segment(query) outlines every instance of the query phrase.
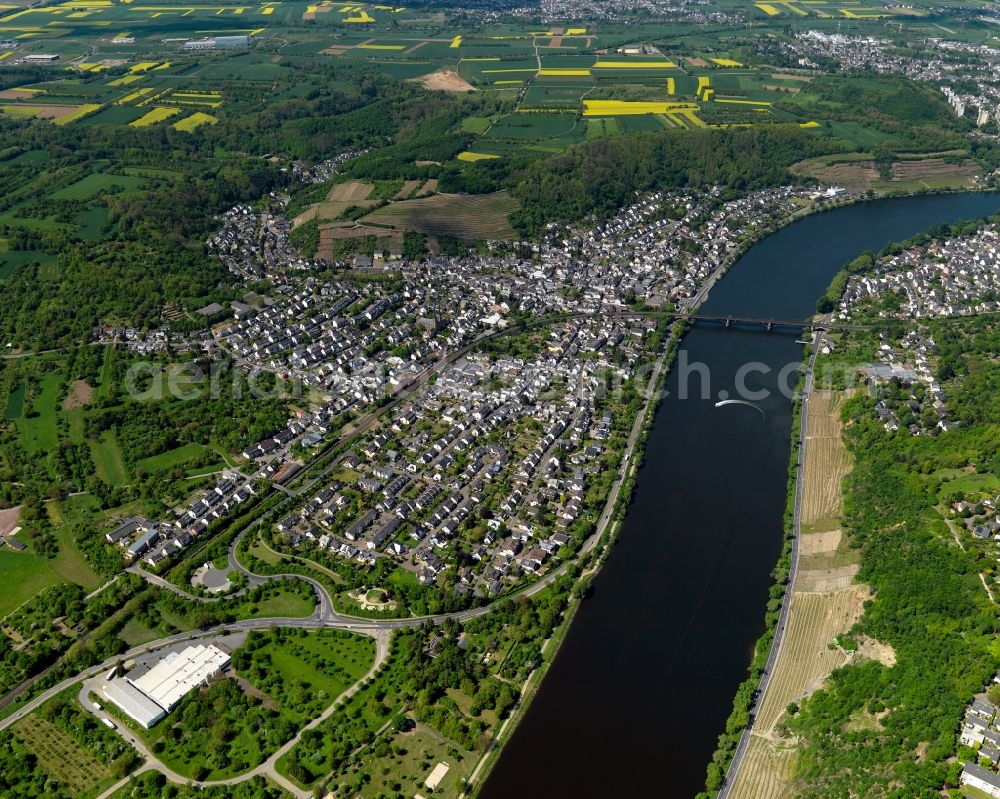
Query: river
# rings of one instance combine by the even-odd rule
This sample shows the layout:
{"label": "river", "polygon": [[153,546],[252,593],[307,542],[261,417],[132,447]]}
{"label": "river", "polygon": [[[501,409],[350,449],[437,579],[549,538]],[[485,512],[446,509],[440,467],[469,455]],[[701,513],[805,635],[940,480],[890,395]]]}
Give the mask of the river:
{"label": "river", "polygon": [[[780,554],[791,424],[791,400],[777,390],[781,368],[801,362],[802,350],[794,335],[698,324],[687,334],[650,432],[633,499],[616,544],[577,615],[539,691],[501,755],[480,794],[482,799],[589,797],[692,797],[703,787],[705,771],[761,633],[772,568]],[[705,314],[784,319],[806,319],[838,269],[866,249],[876,250],[939,224],[984,216],[1000,209],[1000,193],[940,195],[880,200],[812,215],[755,244],[713,289],[702,310]],[[734,397],[738,369],[749,362],[758,364],[743,380],[745,388],[770,394],[756,403],[765,413],[741,405],[714,406],[718,398]],[[706,395],[700,388],[707,374]]]}

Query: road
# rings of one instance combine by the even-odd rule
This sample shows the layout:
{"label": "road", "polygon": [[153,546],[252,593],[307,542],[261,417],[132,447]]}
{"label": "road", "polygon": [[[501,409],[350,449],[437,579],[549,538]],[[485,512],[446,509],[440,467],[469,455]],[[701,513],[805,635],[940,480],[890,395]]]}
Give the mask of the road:
{"label": "road", "polygon": [[[240,538],[258,524],[259,519],[246,525],[234,538],[229,551],[229,566],[246,576],[251,585],[272,579],[299,579],[309,583],[317,594],[317,607],[313,614],[304,618],[269,618],[245,620],[197,631],[184,632],[138,646],[106,660],[64,680],[40,694],[11,716],[0,721],[0,730],[4,730],[61,692],[82,681],[81,700],[88,710],[99,714],[86,697],[87,685],[119,663],[172,646],[216,637],[227,631],[246,631],[276,627],[311,629],[332,628],[352,631],[373,636],[378,644],[375,668],[380,667],[387,657],[390,635],[393,630],[414,627],[427,622],[439,624],[449,619],[461,622],[489,613],[496,603],[456,613],[388,620],[372,620],[346,616],[336,613],[327,590],[317,581],[304,575],[292,574],[263,576],[252,573],[239,562],[236,553]],[[646,401],[635,420],[616,477],[594,531],[581,548],[579,555],[586,555],[597,545],[610,524],[622,486],[633,465],[633,458],[648,412],[657,400],[657,384],[666,360],[665,351],[657,359],[647,388]],[[316,720],[274,755],[255,769],[225,782],[230,785],[264,773],[301,799],[310,796],[278,776],[272,776],[275,761],[297,742],[303,731],[329,717],[337,707],[336,701]],[[139,771],[157,769],[173,782],[186,783],[191,781],[169,770],[126,731],[118,730],[147,761]],[[216,598],[197,597],[137,566],[129,569],[153,584],[189,599],[201,602],[217,602]],[[531,596],[543,590],[568,569],[568,561],[516,594]],[[458,358],[486,337],[481,338],[436,364],[440,368]],[[375,419],[404,397],[400,397],[374,413]],[[107,791],[99,799],[109,796],[127,781],[123,781]],[[367,425],[363,422],[348,435],[357,436]],[[347,690],[353,694],[363,679]],[[294,497],[286,496],[279,505],[291,501]],[[524,325],[551,324],[552,320]],[[425,381],[431,376],[429,370],[422,375]],[[351,695],[346,692],[338,700]]]}
{"label": "road", "polygon": [[[84,681],[78,694],[78,700],[83,707],[98,718],[115,724],[115,732],[126,742],[135,748],[146,762],[141,771],[153,769],[163,774],[169,781],[179,784],[189,784],[199,788],[234,785],[248,781],[258,776],[272,780],[298,799],[311,799],[313,792],[300,789],[277,771],[277,762],[300,741],[304,733],[319,726],[376,674],[387,661],[390,650],[390,633],[382,630],[365,630],[360,631],[373,637],[375,644],[375,656],[371,667],[364,675],[340,694],[315,718],[299,730],[297,734],[280,747],[257,767],[233,777],[219,780],[193,780],[177,773],[167,766],[125,727],[113,717],[97,707],[87,696],[91,693],[100,696],[101,676],[95,677]],[[103,795],[110,796],[123,783],[119,783]]]}
{"label": "road", "polygon": [[816,332],[813,337],[811,354],[807,365],[802,395],[796,469],[796,477],[790,565],[786,588],[770,651],[750,711],[750,720],[742,733],[732,760],[728,768],[717,799],[728,799],[729,793],[734,784],[751,739],[755,712],[766,692],[782,647],[792,600],[794,580],[798,566],[802,500],[804,491],[804,464],[808,425],[808,400],[814,386],[814,367],[822,333]]}

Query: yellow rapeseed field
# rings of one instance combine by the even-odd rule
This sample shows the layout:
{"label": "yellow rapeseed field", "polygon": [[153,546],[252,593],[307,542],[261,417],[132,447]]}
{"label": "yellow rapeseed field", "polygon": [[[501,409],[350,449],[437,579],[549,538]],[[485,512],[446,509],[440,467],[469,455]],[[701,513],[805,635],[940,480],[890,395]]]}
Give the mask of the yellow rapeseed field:
{"label": "yellow rapeseed field", "polygon": [[83,104],[74,111],[66,115],[53,120],[54,124],[59,125],[66,125],[102,108],[102,104]]}
{"label": "yellow rapeseed field", "polygon": [[129,84],[143,79],[143,76],[139,75],[127,75],[112,81],[107,86],[114,87],[126,86]]}
{"label": "yellow rapeseed field", "polygon": [[610,61],[599,61],[593,65],[593,68],[604,69],[671,69],[676,68],[676,64],[668,60],[649,61],[631,60],[612,60]]}
{"label": "yellow rapeseed field", "polygon": [[212,125],[216,124],[218,120],[215,116],[201,112],[196,112],[172,125],[176,130],[188,132],[193,130],[199,126],[207,124]]}
{"label": "yellow rapeseed field", "polygon": [[590,76],[590,69],[585,68],[579,69],[568,69],[545,68],[538,70],[538,77],[580,76]]}
{"label": "yellow rapeseed field", "polygon": [[463,151],[456,156],[458,160],[473,162],[481,160],[494,159],[499,158],[499,156],[492,154],[478,153],[467,151]]}
{"label": "yellow rapeseed field", "polygon": [[143,127],[155,124],[179,113],[181,109],[159,106],[153,108],[141,117],[128,124],[134,127]]}
{"label": "yellow rapeseed field", "polygon": [[664,114],[673,112],[696,111],[697,105],[690,103],[674,103],[663,101],[630,101],[608,100],[583,100],[584,108],[583,116],[587,117],[600,116],[617,116],[651,114]]}

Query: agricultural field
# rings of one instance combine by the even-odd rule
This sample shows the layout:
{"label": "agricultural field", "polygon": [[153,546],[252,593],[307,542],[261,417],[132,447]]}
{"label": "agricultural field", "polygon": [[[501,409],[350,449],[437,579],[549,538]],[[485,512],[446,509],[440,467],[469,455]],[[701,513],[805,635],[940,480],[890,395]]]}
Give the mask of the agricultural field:
{"label": "agricultural field", "polygon": [[816,391],[810,397],[804,461],[804,487],[801,518],[804,531],[813,532],[834,529],[839,526],[838,520],[842,502],[841,483],[850,469],[850,457],[841,438],[840,408],[844,398],[842,392]]}
{"label": "agricultural field", "polygon": [[974,177],[982,174],[982,166],[961,151],[897,159],[890,164],[887,171],[883,169],[866,153],[853,153],[809,159],[792,166],[791,171],[796,174],[813,177],[827,183],[835,183],[851,191],[861,192],[871,190],[881,193],[892,191],[918,191],[922,189],[947,188],[973,188],[976,184]]}
{"label": "agricultural field", "polygon": [[179,113],[181,109],[157,106],[152,108],[141,117],[128,124],[134,127],[143,127],[161,122]]}
{"label": "agricultural field", "polygon": [[781,744],[754,733],[751,737],[736,780],[733,784],[729,794],[735,799],[791,799],[795,794],[793,782],[795,755],[795,750],[791,744]]}
{"label": "agricultural field", "polygon": [[774,735],[776,724],[789,704],[816,690],[828,674],[848,661],[851,655],[838,647],[827,648],[839,635],[847,632],[860,615],[867,592],[863,586],[855,586],[847,589],[826,594],[807,593],[796,591],[793,595],[788,627],[782,642],[782,649],[766,692],[758,707],[755,723],[755,732],[766,737]]}
{"label": "agricultural field", "polygon": [[[50,119],[58,125],[164,127],[201,136],[227,114],[247,113],[276,102],[309,95],[316,90],[315,69],[362,67],[401,81],[415,81],[429,91],[456,96],[482,95],[495,102],[489,113],[471,112],[452,133],[465,135],[467,143],[447,156],[468,163],[495,158],[548,156],[588,139],[628,132],[794,123],[817,128],[816,135],[845,136],[862,148],[877,144],[878,133],[860,124],[824,120],[807,96],[810,78],[752,62],[744,48],[728,49],[728,37],[693,33],[675,25],[648,23],[642,30],[655,47],[635,48],[635,28],[611,23],[543,26],[518,21],[477,24],[444,13],[368,4],[263,2],[247,5],[211,5],[202,1],[166,5],[90,3],[84,8],[69,2],[4,14],[0,23],[14,35],[27,35],[16,56],[49,52],[61,56],[48,81],[34,78],[0,93],[0,113]],[[775,3],[747,2],[743,10],[761,18],[754,30],[767,30],[770,23],[780,36],[787,19],[807,18],[823,30],[838,22],[861,30],[902,9],[874,9],[847,2],[790,0]],[[883,190],[968,186],[969,173],[925,166],[913,174],[904,168]],[[225,35],[250,37],[247,46],[225,51],[184,49],[181,42]],[[315,215],[317,219],[337,219],[339,206],[328,206]],[[908,16],[907,24],[918,24],[920,16]]]}
{"label": "agricultural field", "polygon": [[[296,216],[292,221],[294,228],[313,219],[324,220],[336,220],[349,208],[353,207],[364,208],[370,208],[378,205],[380,201],[374,198],[369,198],[376,188],[374,183],[363,181],[347,181],[334,184],[328,191],[324,200],[318,203],[313,203],[304,211]],[[395,190],[392,194],[399,193]]]}
{"label": "agricultural field", "polygon": [[766,2],[755,0],[753,6],[765,17],[809,17],[819,19],[874,20],[896,17],[917,17],[924,16],[928,13],[912,7],[891,7],[874,4],[863,5],[855,0],[847,0],[840,2],[833,0],[777,0]]}
{"label": "agricultural field", "polygon": [[862,585],[830,593],[794,593],[788,625],[770,683],[758,707],[749,751],[738,773],[730,794],[736,799],[782,799],[793,794],[788,783],[793,757],[777,726],[790,703],[796,703],[819,688],[829,673],[852,660],[852,655],[837,646],[830,648],[830,644],[849,629],[860,616],[867,591]]}
{"label": "agricultural field", "polygon": [[[869,592],[866,586],[851,583],[857,568],[857,553],[849,549],[838,528],[842,502],[840,483],[850,468],[850,457],[841,438],[840,408],[845,397],[843,392],[815,391],[810,398],[804,472],[805,487],[802,511],[802,533],[799,544],[799,565],[791,599],[788,621],[771,679],[757,707],[750,746],[732,788],[733,799],[784,799],[794,794],[791,783],[793,759],[790,742],[783,739],[780,724],[788,706],[815,692],[832,671],[860,656],[836,644],[860,617]],[[830,583],[829,573],[848,575],[846,582]]]}
{"label": "agricultural field", "polygon": [[192,114],[177,122],[173,123],[174,129],[186,132],[190,132],[201,126],[206,124],[211,125],[217,124],[218,120],[215,116],[200,111]]}
{"label": "agricultural field", "polygon": [[516,201],[503,191],[487,195],[452,195],[440,194],[432,197],[391,203],[361,218],[361,222],[434,235],[444,235],[467,239],[503,239],[516,237],[506,218],[518,207]]}
{"label": "agricultural field", "polygon": [[94,795],[95,789],[112,784],[110,768],[97,760],[64,730],[36,714],[31,714],[13,726],[12,730],[16,739],[37,758],[40,767],[58,784],[65,787],[75,796],[83,797]]}

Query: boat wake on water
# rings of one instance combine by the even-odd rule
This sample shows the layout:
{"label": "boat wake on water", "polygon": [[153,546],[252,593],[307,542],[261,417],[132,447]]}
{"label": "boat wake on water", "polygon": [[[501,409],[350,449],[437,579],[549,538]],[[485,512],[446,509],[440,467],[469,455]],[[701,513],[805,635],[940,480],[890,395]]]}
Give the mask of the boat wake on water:
{"label": "boat wake on water", "polygon": [[746,419],[744,432],[751,437],[757,447],[762,451],[768,451],[774,446],[778,444],[778,439],[771,427],[771,422],[766,411],[758,405],[750,401],[738,399],[723,399],[716,402],[714,407],[719,408],[732,405],[739,406],[746,406],[760,415],[749,414],[744,417]]}
{"label": "boat wake on water", "polygon": [[743,405],[752,408],[760,413],[762,417],[766,417],[766,413],[761,407],[747,400],[735,399],[724,399],[715,403],[716,408],[734,404],[739,405]]}

